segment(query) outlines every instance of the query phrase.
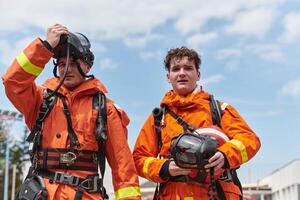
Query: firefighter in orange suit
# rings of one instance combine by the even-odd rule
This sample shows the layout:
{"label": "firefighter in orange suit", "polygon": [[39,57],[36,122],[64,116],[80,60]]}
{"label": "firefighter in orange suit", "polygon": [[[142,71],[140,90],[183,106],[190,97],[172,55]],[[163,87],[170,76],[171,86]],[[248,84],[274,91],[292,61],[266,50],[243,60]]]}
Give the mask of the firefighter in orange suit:
{"label": "firefighter in orange suit", "polygon": [[[153,114],[150,115],[143,126],[136,141],[133,153],[133,157],[139,175],[149,180],[160,184],[159,191],[155,198],[164,199],[204,200],[209,199],[211,192],[210,184],[206,183],[200,183],[193,179],[182,179],[182,177],[190,177],[193,173],[193,169],[179,167],[170,156],[170,148],[172,139],[184,132],[183,127],[168,113],[164,113],[161,123],[161,138],[158,137]],[[210,94],[204,91],[196,83],[200,78],[200,73],[199,68],[201,61],[199,56],[196,51],[185,47],[170,49],[164,61],[167,72],[167,80],[172,85],[172,89],[166,93],[161,102],[161,105],[166,105],[192,127],[196,128],[208,127],[212,127],[212,121],[210,103]],[[212,167],[215,171],[222,169],[235,169],[252,158],[256,154],[260,147],[260,140],[234,108],[229,104],[220,102],[222,116],[220,126],[222,130],[228,137],[229,141],[218,147],[217,152],[210,158],[205,166],[206,171]],[[238,186],[230,179],[226,180],[216,180],[219,184],[221,189],[224,193],[224,199],[231,200],[236,200],[241,199],[241,192]],[[161,141],[161,148],[158,147]]]}
{"label": "firefighter in orange suit", "polygon": [[[103,180],[98,174],[99,150],[101,148],[95,135],[99,113],[99,106],[93,106],[94,100],[100,92],[105,98],[106,89],[100,81],[93,77],[87,75],[92,66],[94,59],[93,54],[90,50],[90,44],[87,38],[82,34],[75,34],[76,43],[74,49],[79,48],[77,55],[70,53],[69,62],[65,54],[58,55],[55,65],[58,69],[59,76],[48,79],[42,86],[38,86],[35,81],[53,55],[53,49],[58,45],[62,35],[67,36],[71,34],[65,26],[58,24],[48,27],[45,40],[37,38],[17,56],[3,77],[3,82],[7,96],[14,105],[25,117],[26,124],[32,132],[35,127],[41,132],[34,135],[34,141],[37,141],[36,137],[40,137],[38,149],[33,157],[34,164],[33,168],[35,177],[41,176],[46,190],[46,195],[41,198],[53,200],[60,199],[103,199],[107,197],[103,185]],[[113,183],[116,199],[140,199],[140,191],[137,174],[127,140],[127,127],[129,119],[124,111],[119,108],[112,100],[108,99],[105,102],[106,133],[107,138],[102,144],[105,155],[112,170]],[[55,94],[56,100],[50,111],[43,120],[41,128],[35,126],[47,89],[51,95],[66,72],[65,81]],[[67,62],[70,68],[66,69]]]}

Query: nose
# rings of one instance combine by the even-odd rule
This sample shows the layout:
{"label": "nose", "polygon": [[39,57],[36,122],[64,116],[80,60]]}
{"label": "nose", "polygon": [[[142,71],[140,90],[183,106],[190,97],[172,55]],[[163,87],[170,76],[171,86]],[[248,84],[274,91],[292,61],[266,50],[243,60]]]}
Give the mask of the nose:
{"label": "nose", "polygon": [[67,73],[70,73],[71,72],[73,67],[71,63],[70,63],[68,68],[65,69],[67,69]]}
{"label": "nose", "polygon": [[180,68],[179,72],[179,76],[182,77],[184,77],[186,75],[185,70],[184,68]]}

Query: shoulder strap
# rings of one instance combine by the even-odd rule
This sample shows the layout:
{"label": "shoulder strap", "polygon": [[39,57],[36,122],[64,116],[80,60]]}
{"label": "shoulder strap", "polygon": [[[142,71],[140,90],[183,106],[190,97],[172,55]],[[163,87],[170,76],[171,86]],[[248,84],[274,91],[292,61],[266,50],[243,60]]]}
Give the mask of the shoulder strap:
{"label": "shoulder strap", "polygon": [[158,151],[159,153],[162,146],[161,129],[161,124],[162,118],[164,114],[164,112],[162,108],[161,108],[155,107],[157,108],[154,108],[152,112],[154,119],[155,132],[156,132],[158,143]]}
{"label": "shoulder strap", "polygon": [[[55,104],[57,100],[57,96],[55,95],[50,98],[43,98],[42,104],[40,106],[40,110],[38,115],[34,126],[31,132],[28,136],[26,140],[26,141],[31,142],[32,142],[36,133],[41,131],[42,130],[43,122],[50,112]],[[44,92],[48,94],[49,93],[51,93],[51,91],[50,89],[46,89]]]}
{"label": "shoulder strap", "polygon": [[221,127],[221,121],[222,115],[220,103],[218,100],[215,100],[213,95],[211,95],[210,98],[210,107],[212,115],[212,118],[213,124],[218,126]]}
{"label": "shoulder strap", "polygon": [[45,98],[45,96],[49,96],[46,94],[51,93],[51,90],[47,89],[43,92],[45,92],[42,103],[41,103],[39,112],[34,126],[30,133],[26,139],[27,142],[29,142],[29,149],[28,149],[32,165],[32,169],[35,170],[36,166],[35,164],[36,160],[35,159],[36,153],[41,146],[42,141],[42,137],[41,133],[42,131],[43,123],[45,119],[51,111],[57,100],[57,96],[55,95],[50,98]]}
{"label": "shoulder strap", "polygon": [[97,109],[98,109],[98,114],[96,122],[97,127],[96,130],[96,140],[102,142],[106,141],[107,139],[107,118],[106,103],[106,99],[105,95],[101,92],[99,92],[93,99],[93,107]]}
{"label": "shoulder strap", "polygon": [[[162,145],[161,129],[163,116],[165,111],[163,108],[161,108],[155,107],[152,112],[154,119],[154,123],[155,131],[157,136],[158,146],[158,157],[160,157],[160,152]],[[157,183],[156,186],[153,198],[153,200],[158,200],[158,193],[159,195],[161,188],[161,184],[163,183]]]}
{"label": "shoulder strap", "polygon": [[182,126],[185,131],[187,131],[192,132],[196,130],[186,122],[179,116],[166,105],[163,105],[162,108],[154,108],[154,110],[152,111],[154,118],[154,123],[155,129],[157,136],[158,140],[159,152],[162,145],[161,130],[161,124],[162,118],[165,113],[169,113],[177,122],[178,124]]}
{"label": "shoulder strap", "polygon": [[169,113],[177,122],[177,123],[183,127],[185,131],[195,132],[194,131],[196,130],[191,126],[179,116],[166,105],[163,105],[164,110],[165,108],[166,113]]}
{"label": "shoulder strap", "polygon": [[[212,116],[213,124],[218,126],[221,127],[221,121],[222,115],[220,102],[219,101],[214,99],[213,95],[211,95],[210,98],[210,105]],[[230,173],[231,173],[233,183],[238,186],[242,194],[242,191],[243,193],[242,186],[239,179],[237,175],[236,169],[232,169]],[[218,193],[223,195],[221,185],[217,185],[217,187]],[[242,197],[239,198],[242,199]]]}
{"label": "shoulder strap", "polygon": [[[101,92],[99,92],[93,99],[93,107],[98,109],[98,115],[96,121],[96,139],[98,142],[99,149],[98,156],[98,162],[100,170],[102,182],[103,184],[104,182],[104,177],[106,161],[105,154],[105,148],[104,146],[107,139],[107,116],[106,99],[105,95]],[[102,183],[102,189],[101,190],[103,199],[108,199],[108,196],[104,187]]]}
{"label": "shoulder strap", "polygon": [[63,111],[66,117],[67,121],[68,133],[70,141],[70,147],[73,148],[75,147],[73,146],[80,146],[80,144],[77,136],[74,130],[73,129],[72,124],[71,115],[69,110],[64,96],[62,95],[58,95],[61,100],[63,104]]}

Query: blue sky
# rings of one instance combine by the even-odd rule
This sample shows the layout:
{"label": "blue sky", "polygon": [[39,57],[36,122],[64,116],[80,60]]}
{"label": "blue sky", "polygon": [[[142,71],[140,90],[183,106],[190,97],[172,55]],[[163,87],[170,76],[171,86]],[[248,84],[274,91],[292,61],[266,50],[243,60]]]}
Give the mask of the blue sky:
{"label": "blue sky", "polygon": [[[154,107],[158,105],[164,93],[170,89],[163,66],[163,59],[168,49],[184,45],[196,49],[201,55],[202,59],[200,84],[208,91],[214,94],[216,98],[231,104],[235,107],[261,139],[262,145],[261,149],[255,158],[240,168],[239,173],[242,181],[255,181],[292,160],[300,158],[299,142],[300,138],[300,61],[300,2],[295,0],[254,0],[250,1],[236,0],[219,1],[215,0],[206,1],[198,0],[167,0],[163,1],[147,0],[138,1],[128,0],[114,0],[108,1],[92,0],[83,2],[74,0],[64,1],[57,0],[47,1],[32,1],[0,0],[0,66],[0,75],[2,76],[13,59],[30,41],[39,36],[44,40],[47,27],[57,22],[66,25],[71,32],[82,32],[91,40],[92,48],[96,58],[92,71],[106,86],[109,92],[108,96],[114,100],[127,112],[131,119],[129,130],[129,143],[132,148],[141,126]],[[15,110],[6,97],[1,83],[0,88],[0,109]],[[40,83],[52,76],[52,61],[36,81]],[[14,135],[22,131],[22,125],[18,124],[17,128],[12,131]]]}

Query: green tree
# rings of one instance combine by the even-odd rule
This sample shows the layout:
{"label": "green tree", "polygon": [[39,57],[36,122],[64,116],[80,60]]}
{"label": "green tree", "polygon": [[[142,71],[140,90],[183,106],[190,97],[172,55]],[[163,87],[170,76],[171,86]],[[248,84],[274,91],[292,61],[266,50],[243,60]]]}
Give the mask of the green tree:
{"label": "green tree", "polygon": [[6,147],[7,133],[7,129],[3,120],[0,120],[0,200],[3,197],[4,183],[5,164],[5,153]]}
{"label": "green tree", "polygon": [[[13,145],[11,149],[10,155],[10,159],[11,167],[14,163],[16,166],[16,177],[15,184],[16,192],[17,192],[23,181],[23,180],[27,174],[26,170],[25,172],[24,170],[24,166],[26,161],[29,161],[28,146],[28,142],[26,142],[26,139],[28,135],[28,131],[29,132],[27,128],[25,128],[24,133],[20,141],[16,141]],[[9,180],[12,180],[12,167],[10,170],[10,175],[11,179]],[[10,181],[10,189],[12,186],[12,181]]]}
{"label": "green tree", "polygon": [[[11,195],[13,172],[12,166],[16,164],[16,173],[15,186],[16,190],[15,191],[17,192],[19,187],[20,187],[27,172],[24,172],[24,167],[25,161],[29,161],[28,148],[28,142],[26,142],[26,138],[29,132],[27,128],[25,128],[21,140],[18,140],[10,142],[10,159],[9,157],[10,162],[9,179],[9,192],[8,197],[12,196]],[[3,172],[1,175],[0,188],[1,186],[0,194],[0,198],[4,197],[3,196],[4,181],[5,163],[5,153],[7,142],[6,143],[7,139],[6,137],[0,145],[0,165],[1,169]]]}

